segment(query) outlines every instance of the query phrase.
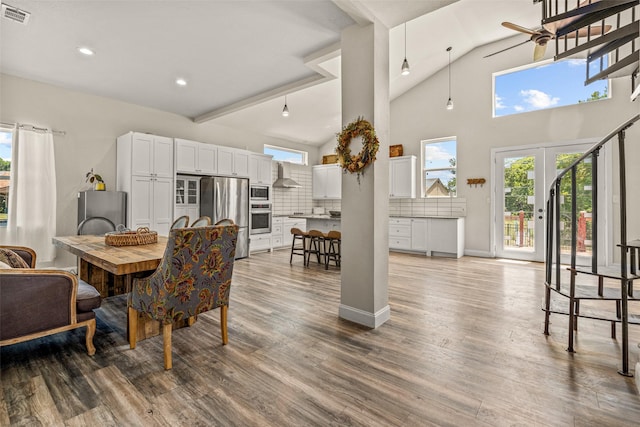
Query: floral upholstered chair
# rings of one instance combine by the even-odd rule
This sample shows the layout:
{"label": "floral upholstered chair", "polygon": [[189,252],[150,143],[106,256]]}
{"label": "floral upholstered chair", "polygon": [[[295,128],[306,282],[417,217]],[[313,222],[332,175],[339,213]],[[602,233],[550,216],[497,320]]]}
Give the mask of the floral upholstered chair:
{"label": "floral upholstered chair", "polygon": [[151,319],[159,321],[163,327],[164,351],[164,365],[167,370],[172,368],[171,349],[171,335],[173,321],[187,320],[190,326],[198,314],[220,307],[221,311],[220,323],[223,345],[228,343],[227,326],[227,313],[238,231],[237,225],[190,228],[171,229],[163,257],[156,271],[148,277],[134,280],[133,287],[128,299],[129,315],[129,334],[130,348],[136,348],[137,319],[138,313],[143,313]]}

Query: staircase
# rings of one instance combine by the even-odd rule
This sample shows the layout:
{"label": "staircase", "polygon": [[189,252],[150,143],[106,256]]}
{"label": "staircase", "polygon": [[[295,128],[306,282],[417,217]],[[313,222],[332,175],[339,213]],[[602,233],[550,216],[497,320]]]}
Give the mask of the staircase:
{"label": "staircase", "polygon": [[[571,57],[582,56],[586,53],[587,63],[585,85],[601,79],[631,76],[631,91],[635,93],[640,84],[638,80],[640,57],[640,0],[533,0],[542,2],[542,24],[546,28],[555,30],[556,60]],[[576,37],[578,29],[587,33],[586,37]],[[605,26],[609,31],[598,31]]]}
{"label": "staircase", "polygon": [[[611,322],[611,338],[616,338],[616,324],[621,324],[621,367],[618,372],[625,376],[634,376],[629,367],[629,325],[640,325],[640,291],[633,292],[634,281],[640,282],[640,240],[627,240],[627,185],[626,166],[636,164],[639,159],[628,160],[626,154],[626,131],[640,119],[640,115],[636,115],[619,126],[557,176],[549,192],[546,215],[546,288],[543,310],[545,314],[545,334],[549,334],[550,314],[568,314],[568,352],[574,352],[574,334],[577,330],[579,317]],[[542,3],[542,26],[555,34],[556,51],[555,60],[571,57],[587,57],[585,85],[601,79],[631,76],[631,102],[640,95],[640,0],[533,0]],[[598,231],[600,217],[610,206],[599,207],[606,199],[598,194],[598,180],[605,178],[598,165],[599,154],[610,145],[618,164],[612,168],[618,171],[617,184],[619,191],[619,239],[612,239],[620,252],[619,267],[603,267],[604,261],[598,259],[599,250]],[[592,246],[590,264],[587,268],[578,265],[578,173],[588,168],[591,174]],[[561,241],[569,236],[570,244],[563,247]],[[561,211],[563,205],[572,207],[569,213]],[[586,36],[577,38],[578,31]]]}

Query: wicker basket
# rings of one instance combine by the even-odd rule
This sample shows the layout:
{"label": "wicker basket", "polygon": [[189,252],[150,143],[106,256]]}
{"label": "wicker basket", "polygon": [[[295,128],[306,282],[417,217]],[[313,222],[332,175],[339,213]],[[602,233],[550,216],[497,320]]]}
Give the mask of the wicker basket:
{"label": "wicker basket", "polygon": [[124,246],[143,245],[157,243],[158,237],[156,231],[150,231],[148,227],[141,227],[134,231],[115,232],[105,233],[105,244],[112,246]]}
{"label": "wicker basket", "polygon": [[322,160],[322,164],[330,164],[337,163],[338,161],[338,156],[335,154],[331,155],[324,155]]}
{"label": "wicker basket", "polygon": [[393,145],[389,146],[389,157],[396,157],[403,156],[403,146],[404,145],[401,144],[397,145]]}

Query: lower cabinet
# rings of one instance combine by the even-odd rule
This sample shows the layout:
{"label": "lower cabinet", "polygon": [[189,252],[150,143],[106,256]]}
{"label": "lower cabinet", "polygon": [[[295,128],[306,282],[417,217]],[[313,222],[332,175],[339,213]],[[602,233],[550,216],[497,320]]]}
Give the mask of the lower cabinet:
{"label": "lower cabinet", "polygon": [[459,258],[464,254],[464,218],[407,218],[391,217],[389,221],[389,250],[417,252],[432,256],[447,256]]}
{"label": "lower cabinet", "polygon": [[293,241],[293,237],[290,230],[294,227],[306,231],[306,219],[283,217],[277,217],[272,219],[271,246],[273,249],[286,248],[290,247]]}
{"label": "lower cabinet", "polygon": [[272,244],[272,233],[265,233],[263,234],[255,234],[250,236],[250,253],[262,251],[266,251],[271,250]]}

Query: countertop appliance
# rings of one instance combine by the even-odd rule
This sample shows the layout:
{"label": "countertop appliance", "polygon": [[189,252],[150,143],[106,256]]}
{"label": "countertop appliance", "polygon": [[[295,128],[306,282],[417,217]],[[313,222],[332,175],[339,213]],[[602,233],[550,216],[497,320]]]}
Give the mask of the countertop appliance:
{"label": "countertop appliance", "polygon": [[[126,225],[126,208],[127,196],[126,192],[120,191],[100,191],[90,190],[78,192],[78,213],[77,217],[78,231],[83,234],[98,235],[111,231],[120,224]],[[110,222],[99,220],[92,220],[92,218],[105,218]],[[111,229],[109,222],[113,223],[113,229]]]}
{"label": "countertop appliance", "polygon": [[245,178],[203,177],[200,182],[200,215],[205,215],[211,218],[213,224],[223,219],[232,219],[239,229],[236,251],[236,259],[247,257],[249,252],[249,180]]}

